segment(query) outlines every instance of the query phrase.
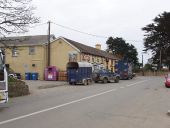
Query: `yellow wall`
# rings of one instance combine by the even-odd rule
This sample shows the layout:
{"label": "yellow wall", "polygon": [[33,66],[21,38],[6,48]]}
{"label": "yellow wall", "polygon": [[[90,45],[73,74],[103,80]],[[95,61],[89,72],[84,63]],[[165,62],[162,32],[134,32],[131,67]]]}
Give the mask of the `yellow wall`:
{"label": "yellow wall", "polygon": [[[35,54],[33,55],[29,55],[29,47],[27,46],[20,46],[18,47],[17,48],[17,53],[18,53],[16,57],[12,56],[12,50],[10,49],[6,49],[6,63],[10,65],[10,68],[14,70],[14,72],[17,72],[22,74],[22,78],[24,79],[25,77],[25,73],[28,72],[38,72],[39,74],[39,79],[43,79],[44,75],[43,76],[44,72],[44,68],[46,63],[46,59],[44,55],[45,53],[45,51],[44,46],[35,46]],[[32,64],[35,64],[35,67],[32,66]]]}
{"label": "yellow wall", "polygon": [[80,61],[80,54],[78,50],[70,45],[64,41],[60,39],[58,40],[57,40],[51,43],[51,60],[50,64],[53,66],[57,66],[55,67],[59,68],[60,71],[66,71],[66,66],[69,61],[69,53],[76,52],[77,54],[77,61]]}
{"label": "yellow wall", "polygon": [[115,60],[113,60],[109,59],[108,65],[108,69],[113,71],[114,73],[115,69]]}
{"label": "yellow wall", "polygon": [[[46,48],[48,48],[44,45],[39,45],[41,46],[35,46],[35,54],[33,55],[29,55],[29,46],[21,46],[17,47],[18,55],[17,57],[13,57],[12,54],[12,50],[10,49],[6,49],[6,63],[9,64],[10,64],[10,69],[11,67],[14,71],[22,74],[22,78],[25,79],[25,73],[28,72],[38,72],[39,74],[39,79],[43,80],[44,78],[44,70],[47,64],[47,54]],[[80,53],[80,52],[78,49],[61,39],[60,39],[53,41],[50,46],[51,46],[51,55],[50,64],[51,66],[55,66],[61,71],[66,71],[66,65],[69,61],[69,53],[76,53],[77,55],[77,62],[82,61],[86,61],[91,63],[95,63],[102,64],[106,67],[107,67],[106,58],[101,57],[87,54]],[[111,71],[112,64],[111,63],[111,59],[109,59],[108,66],[108,67]],[[88,60],[84,60],[83,56],[85,55],[87,59],[89,56],[89,59]],[[115,59],[113,62],[113,72],[114,70]],[[32,66],[32,64],[35,64],[35,67]]]}

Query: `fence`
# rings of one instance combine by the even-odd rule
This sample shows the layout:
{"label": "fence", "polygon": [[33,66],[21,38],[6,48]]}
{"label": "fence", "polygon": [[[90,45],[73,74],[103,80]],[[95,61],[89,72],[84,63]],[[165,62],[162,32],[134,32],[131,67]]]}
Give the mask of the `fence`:
{"label": "fence", "polygon": [[138,73],[135,73],[140,76],[164,76],[168,74],[169,73],[170,73],[169,71],[146,71],[142,72],[142,71]]}

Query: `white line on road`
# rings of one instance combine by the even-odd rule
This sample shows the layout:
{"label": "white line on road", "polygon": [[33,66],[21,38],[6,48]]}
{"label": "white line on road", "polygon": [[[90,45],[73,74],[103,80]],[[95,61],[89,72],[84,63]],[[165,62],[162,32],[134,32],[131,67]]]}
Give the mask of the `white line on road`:
{"label": "white line on road", "polygon": [[126,87],[120,87],[122,89]]}
{"label": "white line on road", "polygon": [[147,81],[149,80],[142,80],[144,81],[137,82],[132,84],[126,85],[128,87],[136,85]]}
{"label": "white line on road", "polygon": [[[49,108],[38,111],[25,115],[14,118],[8,120],[2,121],[1,120],[0,125],[5,124],[18,120],[22,119],[35,115],[45,112],[56,109],[69,105],[74,103],[78,103],[78,102],[90,99],[101,95],[116,91],[118,89],[113,89],[103,92],[93,95],[89,96],[76,100],[66,103],[59,105]],[[148,81],[146,80],[138,82],[137,82],[133,84],[130,84],[131,86],[137,84],[142,83]]]}

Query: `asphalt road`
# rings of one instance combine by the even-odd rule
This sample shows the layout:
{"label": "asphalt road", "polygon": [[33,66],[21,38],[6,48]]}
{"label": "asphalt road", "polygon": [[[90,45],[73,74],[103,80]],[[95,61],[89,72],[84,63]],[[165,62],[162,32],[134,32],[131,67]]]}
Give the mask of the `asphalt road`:
{"label": "asphalt road", "polygon": [[163,77],[138,77],[132,80],[121,80],[120,83],[95,84],[88,86],[83,86],[79,85],[75,86],[70,86],[66,85],[53,88],[42,89],[32,93],[31,95],[22,97],[14,98],[10,99],[9,103],[3,107],[1,105],[0,112],[0,128],[170,128],[170,116],[167,115],[167,112],[170,108],[170,89],[165,88],[163,83],[164,79]]}

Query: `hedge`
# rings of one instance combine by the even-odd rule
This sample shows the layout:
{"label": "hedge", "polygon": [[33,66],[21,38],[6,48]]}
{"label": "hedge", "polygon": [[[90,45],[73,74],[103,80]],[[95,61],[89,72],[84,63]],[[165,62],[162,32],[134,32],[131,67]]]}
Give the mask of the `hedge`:
{"label": "hedge", "polygon": [[22,96],[30,94],[28,85],[26,85],[26,83],[24,81],[15,79],[16,78],[9,77],[8,82],[8,93],[9,97],[15,97]]}

